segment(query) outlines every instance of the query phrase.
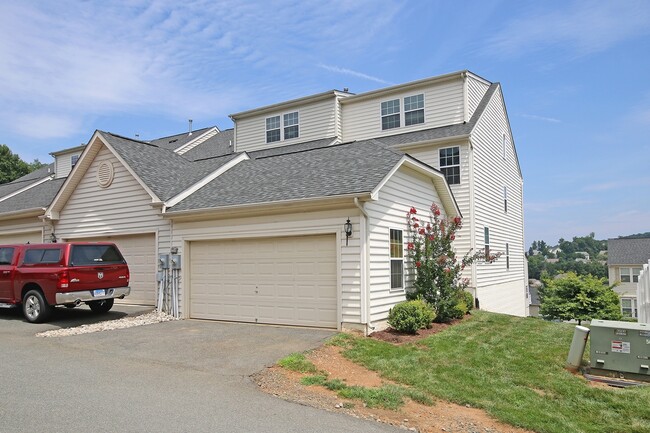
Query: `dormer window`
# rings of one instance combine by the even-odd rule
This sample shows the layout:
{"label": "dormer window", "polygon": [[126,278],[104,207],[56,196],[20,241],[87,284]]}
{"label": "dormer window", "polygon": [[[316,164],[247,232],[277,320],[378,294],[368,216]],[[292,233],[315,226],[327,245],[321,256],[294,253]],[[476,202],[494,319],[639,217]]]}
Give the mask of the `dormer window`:
{"label": "dormer window", "polygon": [[406,126],[424,123],[424,94],[413,95],[415,96],[404,97],[404,110],[405,126]]}
{"label": "dormer window", "polygon": [[296,138],[299,138],[299,112],[294,112],[284,114],[266,118],[266,142],[269,143]]}
{"label": "dormer window", "polygon": [[382,130],[392,129],[400,127],[400,99],[394,99],[396,100],[386,101],[381,103],[381,110]]}
{"label": "dormer window", "polygon": [[79,155],[72,155],[71,158],[71,167],[74,167],[76,164],[79,158]]}
{"label": "dormer window", "polygon": [[276,116],[272,117],[266,118],[266,142],[269,143],[279,141],[281,140],[280,120],[280,116]]}
{"label": "dormer window", "polygon": [[[424,94],[408,96],[403,98],[404,108],[404,115],[403,122],[404,126],[416,125],[424,123]],[[381,102],[381,116],[382,130],[386,130],[400,127],[402,123],[401,120],[401,102],[399,98],[392,100]]]}

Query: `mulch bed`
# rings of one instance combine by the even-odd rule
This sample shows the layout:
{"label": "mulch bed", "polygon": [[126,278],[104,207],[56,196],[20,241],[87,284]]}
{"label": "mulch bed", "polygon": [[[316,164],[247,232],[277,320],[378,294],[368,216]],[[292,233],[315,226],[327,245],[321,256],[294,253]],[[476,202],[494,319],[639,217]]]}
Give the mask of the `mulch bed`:
{"label": "mulch bed", "polygon": [[471,315],[467,315],[461,319],[456,319],[448,323],[432,323],[432,327],[428,329],[421,329],[415,334],[410,334],[399,332],[392,328],[388,328],[384,330],[371,333],[368,337],[398,345],[410,343],[414,343],[436,333],[440,332],[449,327],[457,324],[467,319]]}

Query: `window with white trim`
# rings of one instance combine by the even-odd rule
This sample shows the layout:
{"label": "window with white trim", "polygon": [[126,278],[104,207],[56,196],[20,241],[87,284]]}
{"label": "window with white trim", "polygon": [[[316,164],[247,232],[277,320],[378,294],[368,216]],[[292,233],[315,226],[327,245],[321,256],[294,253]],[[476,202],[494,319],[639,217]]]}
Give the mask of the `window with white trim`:
{"label": "window with white trim", "polygon": [[395,100],[385,101],[381,103],[381,114],[382,130],[392,129],[400,127],[400,99],[393,99]]}
{"label": "window with white trim", "polygon": [[285,140],[299,137],[299,114],[296,110],[296,112],[288,113],[283,115],[284,137]]}
{"label": "window with white trim", "polygon": [[623,316],[626,317],[634,318],[638,317],[637,302],[637,298],[621,298],[621,311]]}
{"label": "window with white trim", "polygon": [[439,149],[440,170],[444,175],[449,185],[460,184],[460,155],[459,146],[454,147]]}
{"label": "window with white trim", "polygon": [[506,134],[503,134],[502,145],[502,156],[504,160],[506,159],[507,145],[507,141]]}
{"label": "window with white trim", "polygon": [[484,227],[484,248],[485,260],[488,260],[490,255],[490,236],[489,229],[488,227]]}
{"label": "window with white trim", "polygon": [[299,111],[287,113],[284,114],[265,118],[266,128],[266,142],[269,143],[296,138],[299,138]]}
{"label": "window with white trim", "polygon": [[503,189],[503,196],[504,208],[504,212],[507,213],[508,211],[507,192],[507,186],[504,186]]}
{"label": "window with white trim", "polygon": [[76,164],[79,158],[79,155],[72,155],[71,158],[71,167],[74,167]]}
{"label": "window with white trim", "polygon": [[506,269],[508,270],[510,269],[510,265],[509,248],[509,243],[506,243],[506,250],[505,254],[506,264]]}
{"label": "window with white trim", "polygon": [[638,283],[641,268],[631,267],[620,267],[621,282],[626,283]]}
{"label": "window with white trim", "polygon": [[424,123],[424,94],[419,94],[417,95],[409,96],[404,98],[404,121],[405,126]]}
{"label": "window with white trim", "polygon": [[402,230],[394,229],[390,229],[389,237],[390,247],[390,289],[404,289],[404,269],[403,238],[403,234]]}
{"label": "window with white trim", "polygon": [[266,118],[266,142],[269,143],[279,141],[281,140],[280,115]]}

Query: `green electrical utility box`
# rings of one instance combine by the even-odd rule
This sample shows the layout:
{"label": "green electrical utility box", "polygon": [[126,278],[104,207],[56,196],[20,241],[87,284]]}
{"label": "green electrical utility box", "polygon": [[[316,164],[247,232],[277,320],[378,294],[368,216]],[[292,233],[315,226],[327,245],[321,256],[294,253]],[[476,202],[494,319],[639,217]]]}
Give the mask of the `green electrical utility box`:
{"label": "green electrical utility box", "polygon": [[634,376],[641,375],[650,379],[650,324],[618,321],[592,320],[590,327],[590,365],[592,369],[603,370],[621,373],[630,373]]}

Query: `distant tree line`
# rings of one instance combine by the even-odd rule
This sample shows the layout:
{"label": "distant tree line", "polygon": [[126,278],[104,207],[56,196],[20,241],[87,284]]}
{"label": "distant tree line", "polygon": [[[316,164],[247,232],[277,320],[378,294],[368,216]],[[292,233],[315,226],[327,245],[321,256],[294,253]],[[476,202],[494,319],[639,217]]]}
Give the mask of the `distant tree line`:
{"label": "distant tree line", "polygon": [[7,145],[1,143],[0,148],[0,184],[8,183],[46,165],[35,159],[31,164],[24,161],[16,154],[11,151]]}
{"label": "distant tree line", "polygon": [[[606,278],[608,274],[607,266],[602,262],[606,262],[606,255],[600,253],[607,250],[607,240],[596,240],[593,232],[587,236],[581,237],[575,237],[570,241],[560,238],[558,242],[559,251],[555,254],[551,251],[552,247],[542,240],[533,242],[528,252],[528,264],[529,278],[540,279],[544,276],[549,277],[570,272],[574,273],[579,276],[584,275],[591,275],[597,278]],[[585,259],[585,255],[580,253],[586,253],[590,256],[588,261],[575,259]],[[559,259],[550,262],[546,259]]]}

